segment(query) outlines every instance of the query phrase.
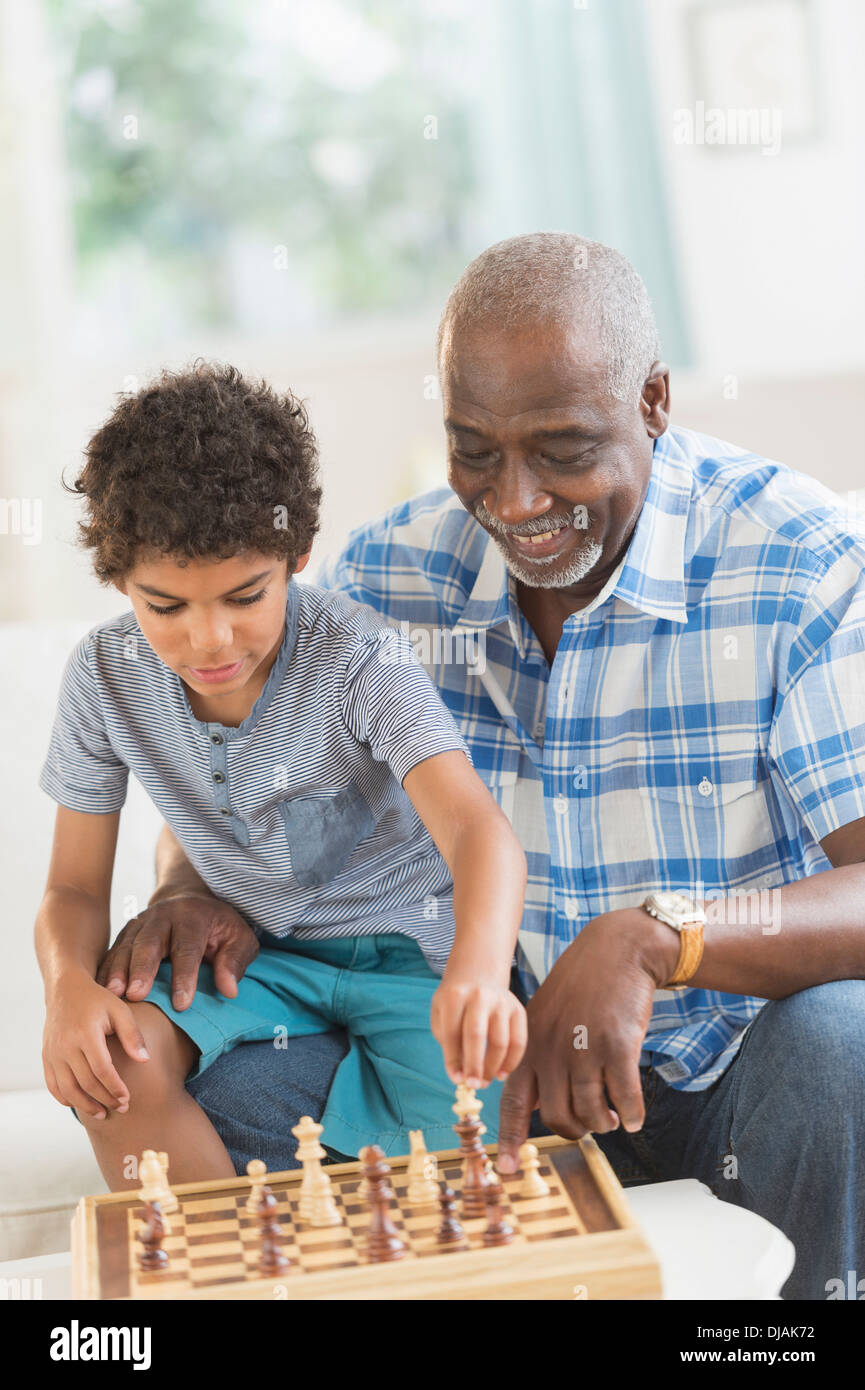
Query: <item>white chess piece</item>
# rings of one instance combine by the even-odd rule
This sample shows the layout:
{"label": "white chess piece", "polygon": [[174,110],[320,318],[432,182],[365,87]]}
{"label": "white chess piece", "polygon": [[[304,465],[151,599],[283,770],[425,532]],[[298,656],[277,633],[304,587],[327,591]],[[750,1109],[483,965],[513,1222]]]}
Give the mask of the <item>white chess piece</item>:
{"label": "white chess piece", "polygon": [[257,1213],[261,1198],[262,1190],[266,1183],[267,1170],[264,1162],[259,1159],[253,1159],[246,1165],[246,1170],[251,1180],[251,1187],[249,1196],[246,1203],[246,1211],[252,1215]]}
{"label": "white chess piece", "polygon": [[537,1145],[527,1142],[522,1145],[519,1150],[520,1165],[523,1173],[523,1177],[518,1190],[520,1197],[529,1198],[540,1197],[548,1195],[550,1188],[539,1172],[540,1164]]}
{"label": "white chess piece", "polygon": [[143,1152],[138,1167],[138,1174],[141,1185],[137,1195],[143,1203],[159,1202],[165,1225],[166,1234],[171,1230],[167,1214],[166,1203],[177,1205],[177,1201],[167,1184],[164,1170],[160,1161],[160,1155],[151,1148]]}
{"label": "white chess piece", "polygon": [[314,1226],[326,1226],[341,1224],[341,1219],[335,1202],[331,1194],[330,1178],[321,1167],[321,1160],[327,1153],[317,1140],[323,1131],[323,1126],[314,1122],[310,1116],[303,1116],[298,1125],[291,1129],[298,1141],[297,1156],[303,1167],[303,1176],[300,1187],[299,1216]]}
{"label": "white chess piece", "polygon": [[179,1202],[176,1196],[171,1189],[168,1183],[168,1173],[169,1161],[167,1152],[161,1151],[158,1155],[160,1165],[163,1172],[165,1197],[162,1206],[163,1213],[168,1212],[173,1212],[179,1210]]}
{"label": "white chess piece", "polygon": [[408,1133],[410,1137],[411,1155],[407,1169],[408,1182],[407,1195],[408,1201],[413,1205],[421,1205],[436,1202],[440,1194],[437,1180],[438,1172],[438,1162],[435,1155],[428,1153],[422,1130],[412,1130]]}

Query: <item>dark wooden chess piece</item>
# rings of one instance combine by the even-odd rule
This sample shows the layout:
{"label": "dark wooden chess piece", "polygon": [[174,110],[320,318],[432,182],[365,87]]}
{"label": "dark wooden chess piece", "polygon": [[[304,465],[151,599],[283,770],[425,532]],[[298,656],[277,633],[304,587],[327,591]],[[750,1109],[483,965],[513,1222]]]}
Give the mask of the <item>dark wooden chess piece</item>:
{"label": "dark wooden chess piece", "polygon": [[453,1128],[460,1138],[460,1152],[463,1157],[462,1215],[465,1220],[483,1216],[486,1210],[484,1193],[487,1183],[487,1156],[480,1139],[485,1129],[477,1114],[464,1116]]}
{"label": "dark wooden chess piece", "polygon": [[465,1236],[463,1228],[455,1216],[453,1211],[456,1201],[456,1194],[452,1189],[442,1182],[442,1190],[438,1200],[442,1219],[436,1235],[436,1242],[440,1245],[454,1245],[465,1242]]}
{"label": "dark wooden chess piece", "polygon": [[146,1202],[146,1223],[137,1236],[144,1248],[137,1256],[141,1270],[150,1271],[165,1269],[168,1264],[168,1256],[162,1248],[162,1243],[166,1233],[165,1222],[160,1203],[154,1200]]}
{"label": "dark wooden chess piece", "polygon": [[276,1214],[278,1206],[277,1199],[269,1186],[263,1185],[256,1209],[256,1217],[259,1226],[261,1242],[258,1267],[261,1274],[266,1276],[275,1275],[288,1268],[292,1262],[282,1252],[281,1246],[282,1234]]}
{"label": "dark wooden chess piece", "polygon": [[371,1145],[362,1149],[359,1156],[363,1164],[363,1175],[367,1183],[366,1198],[371,1214],[366,1243],[366,1258],[373,1263],[397,1260],[403,1257],[407,1248],[390,1216],[390,1204],[395,1195],[389,1182],[390,1168],[385,1161],[383,1150],[377,1145]]}
{"label": "dark wooden chess piece", "polygon": [[514,1229],[504,1218],[504,1190],[501,1181],[494,1176],[487,1181],[485,1192],[485,1199],[488,1216],[488,1223],[483,1233],[482,1239],[485,1246],[497,1246],[511,1243],[514,1237]]}

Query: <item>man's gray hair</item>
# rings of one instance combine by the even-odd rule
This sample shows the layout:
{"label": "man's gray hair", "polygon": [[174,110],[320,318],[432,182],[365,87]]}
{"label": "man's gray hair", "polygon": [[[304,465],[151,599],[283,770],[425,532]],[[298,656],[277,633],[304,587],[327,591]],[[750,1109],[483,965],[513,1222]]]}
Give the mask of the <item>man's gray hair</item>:
{"label": "man's gray hair", "polygon": [[605,385],[612,397],[636,403],[652,363],[660,358],[660,347],[653,309],[644,282],[625,256],[607,245],[563,232],[538,232],[510,238],[488,247],[468,266],[450,294],[438,328],[438,355],[447,350],[454,330],[487,319],[505,327],[520,327],[532,322],[566,324],[586,324],[595,331],[607,369]]}

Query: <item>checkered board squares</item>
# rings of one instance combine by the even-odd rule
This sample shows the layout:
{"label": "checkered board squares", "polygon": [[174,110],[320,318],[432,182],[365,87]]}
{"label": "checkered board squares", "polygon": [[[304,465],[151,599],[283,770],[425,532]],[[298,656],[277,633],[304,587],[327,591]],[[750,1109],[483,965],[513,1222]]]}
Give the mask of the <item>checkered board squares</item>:
{"label": "checkered board squares", "polygon": [[[262,1276],[258,1266],[261,1242],[258,1222],[247,1206],[251,1185],[247,1177],[176,1185],[177,1210],[168,1214],[169,1228],[163,1246],[170,1262],[164,1270],[142,1271],[139,1262],[145,1207],[131,1191],[81,1197],[71,1228],[73,1293],[76,1298],[160,1300],[484,1300],[495,1299],[572,1300],[576,1288],[588,1299],[660,1297],[661,1286],[659,1265],[632,1215],[618,1180],[591,1135],[576,1142],[545,1136],[537,1141],[540,1172],[550,1189],[543,1198],[520,1197],[521,1176],[503,1178],[503,1215],[515,1230],[514,1241],[502,1246],[483,1246],[486,1216],[462,1222],[466,1238],[459,1245],[439,1246],[434,1238],[441,1219],[437,1202],[418,1206],[408,1202],[408,1155],[390,1157],[391,1216],[407,1247],[402,1259],[392,1262],[369,1262],[365,1253],[370,1214],[359,1194],[363,1166],[356,1161],[327,1168],[341,1223],[330,1228],[314,1228],[299,1215],[302,1174],[297,1170],[267,1175],[281,1232],[281,1248],[291,1264],[276,1276]],[[436,1153],[440,1177],[456,1192],[458,1217],[463,1166],[458,1150]],[[494,1144],[485,1151],[495,1161]]]}
{"label": "checkered board squares", "polygon": [[[136,1235],[143,1228],[144,1206],[131,1207],[127,1213],[132,1297],[171,1296],[172,1290],[213,1288],[259,1278],[260,1231],[255,1216],[246,1209],[248,1190],[229,1195],[182,1197],[178,1211],[168,1214],[170,1230],[162,1245],[170,1264],[161,1271],[142,1271],[137,1260],[142,1247]],[[277,1202],[276,1216],[282,1233],[281,1251],[292,1263],[277,1279],[292,1279],[303,1273],[347,1268],[367,1263],[364,1248],[369,1219],[367,1206],[358,1195],[359,1179],[334,1177],[331,1186],[343,1224],[317,1229],[299,1217],[299,1186],[295,1183],[288,1188],[272,1185]],[[520,1177],[505,1178],[504,1217],[516,1231],[512,1246],[584,1233],[584,1226],[568,1200],[555,1170],[544,1156],[539,1170],[551,1189],[548,1195],[537,1199],[519,1196]],[[407,1200],[408,1177],[405,1171],[390,1175],[395,1196],[390,1215],[408,1249],[403,1259],[428,1257],[457,1250],[436,1244],[435,1234],[441,1219],[437,1204],[414,1207]],[[482,1234],[487,1220],[483,1217],[462,1222],[466,1236],[465,1249],[483,1249]],[[462,1181],[461,1164],[443,1164],[438,1175],[459,1194]]]}

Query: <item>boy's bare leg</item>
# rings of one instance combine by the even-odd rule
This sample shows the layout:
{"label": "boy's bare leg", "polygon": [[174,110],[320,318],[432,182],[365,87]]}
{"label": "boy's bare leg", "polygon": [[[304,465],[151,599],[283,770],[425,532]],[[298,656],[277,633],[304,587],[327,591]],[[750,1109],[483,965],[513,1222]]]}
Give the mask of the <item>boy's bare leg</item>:
{"label": "boy's bare leg", "polygon": [[199,1052],[192,1041],[153,1003],[130,1003],[150,1054],[149,1061],[132,1061],[114,1036],[107,1040],[113,1063],[129,1089],[129,1110],[123,1115],[111,1109],[101,1121],[78,1112],[90,1138],[102,1174],[112,1192],[138,1186],[137,1165],[130,1164],[130,1158],[139,1159],[147,1147],[168,1153],[170,1185],[236,1175],[230,1156],[208,1116],[186,1091],[184,1082]]}

